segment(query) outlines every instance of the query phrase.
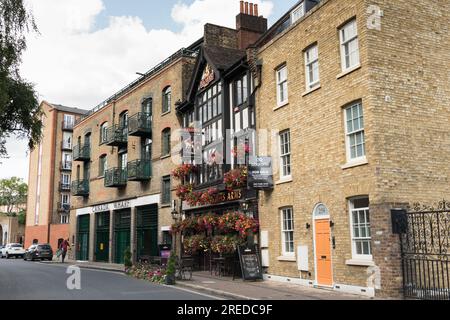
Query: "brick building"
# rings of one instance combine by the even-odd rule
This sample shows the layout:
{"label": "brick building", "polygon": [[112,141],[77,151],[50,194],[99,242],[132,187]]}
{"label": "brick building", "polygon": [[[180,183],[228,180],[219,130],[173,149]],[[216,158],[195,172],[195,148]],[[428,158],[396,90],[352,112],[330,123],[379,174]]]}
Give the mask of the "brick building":
{"label": "brick building", "polygon": [[446,2],[424,1],[412,3],[408,1],[323,0],[315,6],[309,1],[301,1],[260,39],[250,54],[253,60],[256,88],[256,120],[258,131],[269,130],[267,137],[258,140],[258,155],[273,156],[275,188],[260,192],[259,203],[263,265],[266,269],[266,278],[311,286],[320,286],[367,295],[399,296],[402,288],[401,262],[398,235],[392,235],[390,208],[411,206],[415,202],[433,204],[450,195],[449,136],[450,121],[449,54],[448,27],[450,4]]}
{"label": "brick building", "polygon": [[30,152],[27,209],[25,232],[25,248],[34,243],[50,243],[53,248],[57,248],[60,241],[69,237],[70,193],[72,162],[72,149],[73,145],[72,136],[73,127],[76,120],[87,111],[82,109],[66,107],[61,105],[53,104],[43,101],[40,106],[43,113],[43,137],[41,142],[35,149]]}
{"label": "brick building", "polygon": [[146,256],[157,256],[159,244],[170,244],[171,238],[169,232],[172,221],[173,200],[171,177],[172,163],[171,152],[176,143],[174,136],[180,124],[175,110],[176,102],[183,100],[196,56],[198,43],[190,47],[179,51],[94,109],[82,118],[74,127],[74,138],[76,142],[72,172],[72,194],[75,198],[71,212],[71,241],[76,245],[72,251],[73,258],[80,260],[123,263],[125,249],[130,248],[134,260]]}

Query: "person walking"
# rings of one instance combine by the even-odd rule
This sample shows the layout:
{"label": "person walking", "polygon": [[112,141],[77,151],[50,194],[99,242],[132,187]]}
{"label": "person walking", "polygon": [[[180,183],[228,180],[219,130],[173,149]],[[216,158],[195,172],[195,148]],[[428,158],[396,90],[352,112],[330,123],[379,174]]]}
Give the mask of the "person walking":
{"label": "person walking", "polygon": [[70,247],[68,240],[64,240],[61,244],[60,246],[62,263],[64,263],[65,258],[67,253],[68,247]]}

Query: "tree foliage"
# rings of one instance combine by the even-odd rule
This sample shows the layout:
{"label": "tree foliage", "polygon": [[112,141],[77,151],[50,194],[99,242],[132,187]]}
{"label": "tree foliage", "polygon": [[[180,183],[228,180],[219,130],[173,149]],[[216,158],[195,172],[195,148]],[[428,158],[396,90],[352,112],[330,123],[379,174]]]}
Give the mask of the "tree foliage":
{"label": "tree foliage", "polygon": [[33,17],[24,6],[24,0],[0,0],[0,157],[7,156],[6,144],[6,139],[12,135],[22,138],[28,138],[30,150],[40,141],[42,129],[42,113],[39,108],[38,97],[33,84],[21,78],[19,74],[19,67],[21,60],[22,53],[26,48],[26,35],[30,32],[37,32],[37,28]]}
{"label": "tree foliage", "polygon": [[23,182],[23,180],[17,177],[13,177],[9,179],[4,179],[0,180],[0,206],[5,206],[6,210],[5,214],[9,216],[15,216],[21,212],[23,204],[25,204],[27,200],[27,194],[28,188],[27,184]]}

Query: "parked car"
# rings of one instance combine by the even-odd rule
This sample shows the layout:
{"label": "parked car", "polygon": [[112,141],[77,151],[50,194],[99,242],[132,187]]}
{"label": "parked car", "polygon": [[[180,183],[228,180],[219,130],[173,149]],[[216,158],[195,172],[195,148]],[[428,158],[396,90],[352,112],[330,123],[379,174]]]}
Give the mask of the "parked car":
{"label": "parked car", "polygon": [[53,251],[50,245],[48,244],[33,244],[26,250],[24,255],[23,258],[25,260],[32,260],[30,261],[39,260],[47,260],[51,261],[53,258]]}
{"label": "parked car", "polygon": [[16,243],[9,243],[11,244],[7,244],[2,250],[1,248],[1,256],[2,258],[6,257],[8,259],[11,257],[23,257],[25,253],[25,251],[22,244]]}

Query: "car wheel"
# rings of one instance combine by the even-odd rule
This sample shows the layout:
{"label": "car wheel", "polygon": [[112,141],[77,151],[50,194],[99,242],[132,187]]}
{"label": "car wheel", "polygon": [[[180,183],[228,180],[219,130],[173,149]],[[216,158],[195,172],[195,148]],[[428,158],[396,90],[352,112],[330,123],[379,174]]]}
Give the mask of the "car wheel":
{"label": "car wheel", "polygon": [[27,261],[26,255],[24,255],[23,258],[24,261]]}
{"label": "car wheel", "polygon": [[6,259],[9,259],[9,256],[7,252],[6,255]]}

